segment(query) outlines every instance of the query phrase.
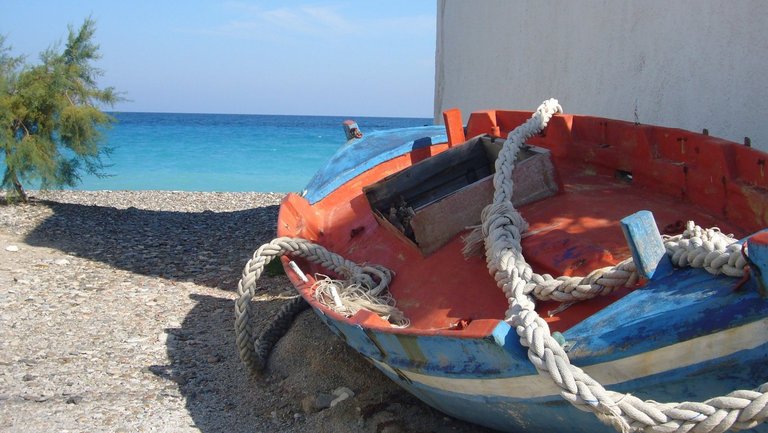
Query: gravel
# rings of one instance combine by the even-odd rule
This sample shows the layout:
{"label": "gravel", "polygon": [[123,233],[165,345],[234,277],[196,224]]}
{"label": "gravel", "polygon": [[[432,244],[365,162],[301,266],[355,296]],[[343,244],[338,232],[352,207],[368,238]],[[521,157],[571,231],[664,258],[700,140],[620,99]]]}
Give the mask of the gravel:
{"label": "gravel", "polygon": [[[58,191],[34,193],[31,205],[0,205],[0,431],[56,432],[200,432],[482,432],[486,430],[452,419],[426,406],[391,382],[330,332],[311,311],[303,312],[275,349],[264,377],[251,379],[238,359],[233,332],[235,288],[243,266],[257,247],[273,238],[281,194],[251,193],[203,193],[148,191]],[[263,325],[294,293],[285,276],[264,276],[259,282],[260,293],[254,304],[258,324]],[[333,406],[320,402],[329,395],[334,400],[343,395]]]}

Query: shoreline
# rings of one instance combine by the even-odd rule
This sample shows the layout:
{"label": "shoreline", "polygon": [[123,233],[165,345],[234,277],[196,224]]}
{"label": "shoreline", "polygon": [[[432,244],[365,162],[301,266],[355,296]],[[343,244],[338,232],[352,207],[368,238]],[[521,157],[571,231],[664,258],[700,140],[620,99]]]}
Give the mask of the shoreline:
{"label": "shoreline", "polygon": [[[135,207],[139,209],[192,211],[207,210],[219,212],[224,211],[241,210],[268,205],[278,204],[281,199],[289,193],[263,192],[215,192],[193,191],[159,190],[34,190],[28,192],[29,196],[38,200],[89,205],[97,205],[122,209],[129,207]],[[198,202],[199,197],[205,200]],[[6,194],[0,194],[3,199]]]}
{"label": "shoreline", "polygon": [[[36,198],[30,205],[0,205],[0,336],[0,431],[216,432],[280,431],[285,432],[482,432],[487,430],[449,418],[420,402],[384,376],[326,328],[311,310],[303,312],[274,350],[264,377],[251,380],[241,364],[234,341],[234,301],[241,270],[256,248],[274,238],[278,207],[284,193],[221,193],[158,191],[29,191]],[[256,327],[261,327],[296,293],[285,276],[262,276],[254,306]],[[313,402],[341,387],[349,388],[356,395],[332,408],[317,408]]]}

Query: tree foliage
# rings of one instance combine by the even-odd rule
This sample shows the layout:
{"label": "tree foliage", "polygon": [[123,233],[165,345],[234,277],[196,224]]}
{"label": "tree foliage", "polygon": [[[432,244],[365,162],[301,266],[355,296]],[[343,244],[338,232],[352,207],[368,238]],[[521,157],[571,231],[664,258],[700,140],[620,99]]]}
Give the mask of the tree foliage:
{"label": "tree foliage", "polygon": [[89,17],[77,31],[70,25],[66,43],[63,50],[52,47],[41,53],[39,65],[25,65],[23,57],[13,57],[4,37],[0,36],[0,144],[4,152],[5,171],[2,180],[2,186],[15,192],[21,200],[28,201],[23,184],[39,184],[42,189],[77,185],[82,171],[99,176],[104,176],[102,156],[110,150],[103,142],[103,132],[115,119],[100,110],[100,106],[113,106],[120,98],[112,87],[100,89],[96,80],[104,73],[93,66],[93,61],[100,59],[99,48],[93,41],[95,22]]}

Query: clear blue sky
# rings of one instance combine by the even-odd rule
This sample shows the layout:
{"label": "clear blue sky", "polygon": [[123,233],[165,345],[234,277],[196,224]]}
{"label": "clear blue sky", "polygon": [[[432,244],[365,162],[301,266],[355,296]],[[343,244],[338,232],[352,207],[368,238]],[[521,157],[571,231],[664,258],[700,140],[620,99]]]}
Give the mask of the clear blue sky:
{"label": "clear blue sky", "polygon": [[119,111],[386,116],[431,117],[433,104],[436,4],[435,0],[339,1],[178,1],[156,0],[119,1],[3,0],[0,15],[0,34],[5,35],[14,55],[27,55],[27,63],[38,63],[38,53],[55,43],[65,41],[68,23],[78,27],[89,14],[97,21],[96,39],[103,57],[97,64],[105,73],[99,84],[116,88],[131,100],[114,107]]}

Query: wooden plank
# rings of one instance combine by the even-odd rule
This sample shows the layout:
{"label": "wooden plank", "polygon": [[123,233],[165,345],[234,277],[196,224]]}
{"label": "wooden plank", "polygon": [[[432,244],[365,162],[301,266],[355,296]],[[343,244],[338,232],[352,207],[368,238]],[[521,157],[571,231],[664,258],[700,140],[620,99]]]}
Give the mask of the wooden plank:
{"label": "wooden plank", "polygon": [[652,213],[644,209],[622,219],[620,223],[635,263],[638,273],[646,279],[659,278],[670,274],[674,271],[671,261],[667,255],[663,242]]}
{"label": "wooden plank", "polygon": [[[480,224],[480,215],[483,208],[492,202],[494,193],[493,176],[489,176],[458,190],[416,211],[411,223],[419,248],[424,255],[428,255],[436,251],[469,226]],[[553,195],[559,190],[554,177],[554,169],[549,158],[549,152],[542,149],[539,151],[532,151],[529,158],[519,162],[511,175],[515,185],[512,200],[516,207]]]}
{"label": "wooden plank", "polygon": [[457,171],[456,167],[466,167],[476,169],[482,168],[489,163],[483,147],[478,145],[478,140],[475,139],[416,164],[407,169],[389,176],[378,182],[364,189],[366,196],[373,207],[381,212],[388,208],[391,202],[402,196],[408,201],[408,197],[417,197],[421,193],[430,191],[444,183],[453,181],[464,176],[464,171]]}
{"label": "wooden plank", "polygon": [[467,159],[458,163],[444,167],[440,170],[435,169],[428,178],[416,178],[414,183],[400,193],[413,208],[420,207],[427,203],[451,193],[461,188],[477,181],[491,174],[486,157],[482,148],[478,147],[471,154],[467,155]]}
{"label": "wooden plank", "polygon": [[461,112],[458,108],[451,108],[443,112],[443,117],[448,139],[449,146],[452,147],[457,145],[466,141]]}
{"label": "wooden plank", "polygon": [[467,226],[479,224],[481,210],[492,201],[494,189],[491,175],[482,180],[464,188],[437,202],[418,211],[411,221],[412,226],[419,248],[424,255],[429,255],[440,248],[457,234],[465,230]]}

